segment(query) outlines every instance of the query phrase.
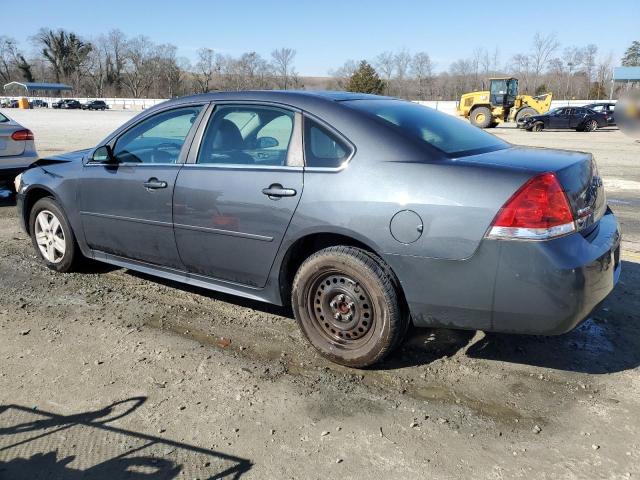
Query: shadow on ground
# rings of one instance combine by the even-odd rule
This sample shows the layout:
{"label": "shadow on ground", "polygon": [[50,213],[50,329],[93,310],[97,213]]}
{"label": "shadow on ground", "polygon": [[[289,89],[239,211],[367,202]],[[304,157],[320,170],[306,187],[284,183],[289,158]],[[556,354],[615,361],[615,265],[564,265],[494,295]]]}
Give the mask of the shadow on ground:
{"label": "shadow on ground", "polygon": [[130,414],[146,401],[146,397],[136,397],[114,403],[100,410],[66,416],[16,405],[0,405],[0,478],[13,480],[42,479],[60,480],[91,479],[97,480],[128,479],[171,479],[179,477],[209,479],[238,479],[252,467],[249,460],[161,438],[119,428],[109,424]]}
{"label": "shadow on ground", "polygon": [[489,334],[469,347],[466,353],[471,357],[517,363],[569,371],[594,374],[612,373],[637,368],[640,364],[640,285],[640,264],[623,260],[621,280],[614,291],[600,307],[592,314],[591,318],[569,333],[553,337]]}
{"label": "shadow on ground", "polygon": [[9,206],[16,206],[16,200],[15,196],[11,190],[10,191],[7,185],[0,182],[0,207]]}

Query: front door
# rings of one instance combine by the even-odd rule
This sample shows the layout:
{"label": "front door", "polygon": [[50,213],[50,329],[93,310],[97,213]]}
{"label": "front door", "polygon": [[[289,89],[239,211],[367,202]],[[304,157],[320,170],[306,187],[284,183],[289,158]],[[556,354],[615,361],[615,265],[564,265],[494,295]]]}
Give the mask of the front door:
{"label": "front door", "polygon": [[572,109],[568,108],[563,108],[555,112],[555,114],[550,116],[549,123],[549,128],[556,129],[562,129],[569,128],[569,124],[571,112]]}
{"label": "front door", "polygon": [[283,108],[266,105],[219,104],[214,110],[202,135],[199,149],[194,145],[188,162],[181,170],[177,178],[174,197],[174,228],[180,256],[189,272],[225,281],[262,288],[266,283],[273,262],[302,194],[303,182],[303,165],[300,114]]}
{"label": "front door", "polygon": [[79,203],[85,238],[90,248],[101,252],[131,259],[178,269],[185,269],[179,258],[173,232],[172,215],[172,196],[176,178],[182,162],[186,157],[186,139],[202,109],[199,105],[166,110],[145,118],[127,130],[112,143],[114,161],[108,164],[89,161],[83,168],[83,177],[79,184]]}

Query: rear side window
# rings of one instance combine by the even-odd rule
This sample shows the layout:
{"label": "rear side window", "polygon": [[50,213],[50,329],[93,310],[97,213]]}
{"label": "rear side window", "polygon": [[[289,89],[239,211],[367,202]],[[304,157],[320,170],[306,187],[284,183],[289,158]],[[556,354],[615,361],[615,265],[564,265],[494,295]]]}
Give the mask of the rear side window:
{"label": "rear side window", "polygon": [[430,108],[406,101],[392,100],[354,100],[343,102],[347,106],[374,116],[379,119],[398,129],[407,136],[423,141],[450,156],[456,156],[500,149],[509,147],[507,143],[459,118]]}
{"label": "rear side window", "polygon": [[304,134],[305,156],[305,164],[307,167],[324,168],[338,168],[346,161],[351,151],[348,145],[344,142],[336,135],[316,122],[308,118],[305,118],[305,130]]}
{"label": "rear side window", "polygon": [[1,112],[0,115],[0,122],[7,122],[8,120],[7,116],[6,118]]}

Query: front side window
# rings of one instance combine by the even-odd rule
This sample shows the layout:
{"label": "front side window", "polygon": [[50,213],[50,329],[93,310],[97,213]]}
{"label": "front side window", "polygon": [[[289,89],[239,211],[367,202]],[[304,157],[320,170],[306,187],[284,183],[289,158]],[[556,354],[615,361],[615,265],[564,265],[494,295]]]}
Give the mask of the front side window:
{"label": "front side window", "polygon": [[294,123],[294,113],[280,108],[263,106],[231,106],[223,105],[216,108],[205,131],[197,159],[197,163],[202,164],[244,165],[267,166],[286,166]]}
{"label": "front side window", "polygon": [[121,163],[140,163],[173,164],[177,163],[184,142],[193,124],[201,111],[202,106],[190,106],[166,111],[157,114],[143,120],[123,134],[117,141],[113,150],[116,160]]}
{"label": "front side window", "polygon": [[509,144],[490,134],[458,118],[412,102],[395,100],[354,100],[343,102],[345,105],[375,117],[398,129],[406,136],[425,142],[448,155],[455,156],[507,148]]}
{"label": "front side window", "polygon": [[324,168],[339,168],[349,156],[350,150],[348,146],[334,134],[311,119],[305,118],[305,130],[304,134],[305,152],[305,164],[307,167]]}

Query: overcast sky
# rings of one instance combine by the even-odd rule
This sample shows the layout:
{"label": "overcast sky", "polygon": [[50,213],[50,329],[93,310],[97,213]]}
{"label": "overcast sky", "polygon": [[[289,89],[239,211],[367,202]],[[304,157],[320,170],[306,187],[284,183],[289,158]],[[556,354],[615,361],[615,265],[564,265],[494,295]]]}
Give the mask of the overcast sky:
{"label": "overcast sky", "polygon": [[370,0],[366,1],[307,0],[228,0],[222,1],[168,0],[30,0],[26,12],[19,2],[0,1],[1,34],[16,38],[27,51],[33,48],[28,38],[42,28],[62,28],[74,31],[87,38],[117,28],[131,36],[146,35],[157,43],[172,43],[178,47],[179,55],[195,60],[197,48],[205,46],[226,54],[237,55],[247,51],[256,51],[268,59],[273,48],[286,47],[297,49],[295,65],[300,75],[323,76],[349,59],[373,59],[380,51],[406,48],[409,52],[426,51],[435,63],[437,70],[446,70],[453,60],[470,57],[474,48],[484,47],[491,51],[498,47],[502,66],[514,53],[526,52],[536,31],[543,33],[555,32],[562,46],[597,44],[600,56],[613,52],[616,63],[633,40],[640,40],[640,0],[592,1],[545,1],[525,2],[489,0],[485,1]]}

